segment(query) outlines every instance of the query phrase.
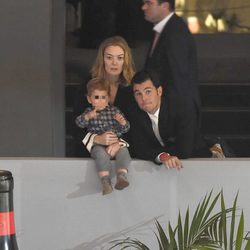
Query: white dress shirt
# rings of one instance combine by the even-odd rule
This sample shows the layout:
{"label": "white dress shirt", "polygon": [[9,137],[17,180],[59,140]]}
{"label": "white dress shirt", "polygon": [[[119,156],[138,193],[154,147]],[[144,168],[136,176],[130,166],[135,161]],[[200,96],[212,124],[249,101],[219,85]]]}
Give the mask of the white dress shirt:
{"label": "white dress shirt", "polygon": [[152,125],[153,130],[156,137],[162,146],[164,146],[164,143],[160,135],[159,130],[158,122],[159,120],[159,113],[160,109],[159,109],[153,114],[147,113],[150,119],[151,119]]}
{"label": "white dress shirt", "polygon": [[173,16],[174,12],[171,12],[171,13],[158,23],[153,27],[153,30],[156,32],[161,33],[164,27],[171,17]]}

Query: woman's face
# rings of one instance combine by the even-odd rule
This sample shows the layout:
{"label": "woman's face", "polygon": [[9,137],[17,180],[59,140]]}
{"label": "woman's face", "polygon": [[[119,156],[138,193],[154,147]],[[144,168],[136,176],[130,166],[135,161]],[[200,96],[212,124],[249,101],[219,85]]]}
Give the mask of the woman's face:
{"label": "woman's face", "polygon": [[104,51],[104,65],[106,73],[111,76],[119,76],[122,72],[123,71],[124,57],[125,57],[124,52],[122,48],[118,46],[108,46]]}

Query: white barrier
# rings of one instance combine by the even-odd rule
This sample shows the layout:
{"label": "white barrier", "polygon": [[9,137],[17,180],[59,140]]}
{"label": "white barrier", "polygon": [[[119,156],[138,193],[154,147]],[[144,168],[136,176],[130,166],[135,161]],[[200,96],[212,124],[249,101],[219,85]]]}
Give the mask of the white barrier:
{"label": "white barrier", "polygon": [[210,159],[184,160],[184,167],[181,171],[169,170],[145,161],[134,160],[131,164],[129,174],[130,186],[122,191],[114,190],[110,195],[102,196],[100,183],[95,170],[94,161],[86,159],[8,158],[0,158],[0,169],[10,170],[13,174],[15,183],[14,192],[14,201],[16,232],[20,250],[87,250],[108,249],[109,242],[115,239],[130,236],[143,240],[152,249],[157,249],[157,243],[153,231],[157,231],[153,219],[158,218],[163,225],[167,225],[169,219],[174,226],[180,209],[184,213],[189,205],[191,213],[203,196],[213,189],[215,194],[223,188],[225,197],[226,206],[231,206],[235,195],[239,190],[239,207],[244,209],[246,229],[250,230],[250,195],[249,191],[250,169],[250,159],[234,159],[216,160]]}

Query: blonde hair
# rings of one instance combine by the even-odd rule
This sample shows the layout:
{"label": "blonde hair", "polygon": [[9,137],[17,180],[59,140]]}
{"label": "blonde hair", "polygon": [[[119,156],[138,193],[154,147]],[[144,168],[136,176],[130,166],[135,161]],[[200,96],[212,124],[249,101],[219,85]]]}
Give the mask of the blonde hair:
{"label": "blonde hair", "polygon": [[110,95],[110,85],[109,85],[107,80],[98,78],[91,78],[93,79],[89,80],[86,87],[87,87],[87,95],[90,96],[91,96],[91,95],[95,90],[106,91],[109,97]]}
{"label": "blonde hair", "polygon": [[94,64],[91,69],[91,74],[93,78],[105,78],[105,73],[106,75],[104,64],[104,52],[107,47],[112,46],[119,46],[124,52],[124,60],[123,69],[120,78],[120,83],[126,85],[130,84],[132,78],[135,72],[135,68],[132,56],[131,51],[125,39],[120,36],[114,36],[104,40],[99,47],[95,63]]}

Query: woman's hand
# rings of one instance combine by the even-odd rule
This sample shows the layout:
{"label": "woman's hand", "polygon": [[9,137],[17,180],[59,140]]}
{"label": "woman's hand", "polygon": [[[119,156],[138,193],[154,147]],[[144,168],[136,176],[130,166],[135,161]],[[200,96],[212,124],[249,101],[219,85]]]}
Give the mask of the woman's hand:
{"label": "woman's hand", "polygon": [[95,136],[94,141],[94,143],[102,145],[104,145],[108,146],[117,142],[118,142],[118,138],[112,131],[108,131],[100,135]]}
{"label": "woman's hand", "polygon": [[114,157],[119,150],[120,148],[119,142],[115,142],[117,143],[114,143],[110,145],[106,148],[106,152],[112,157]]}

